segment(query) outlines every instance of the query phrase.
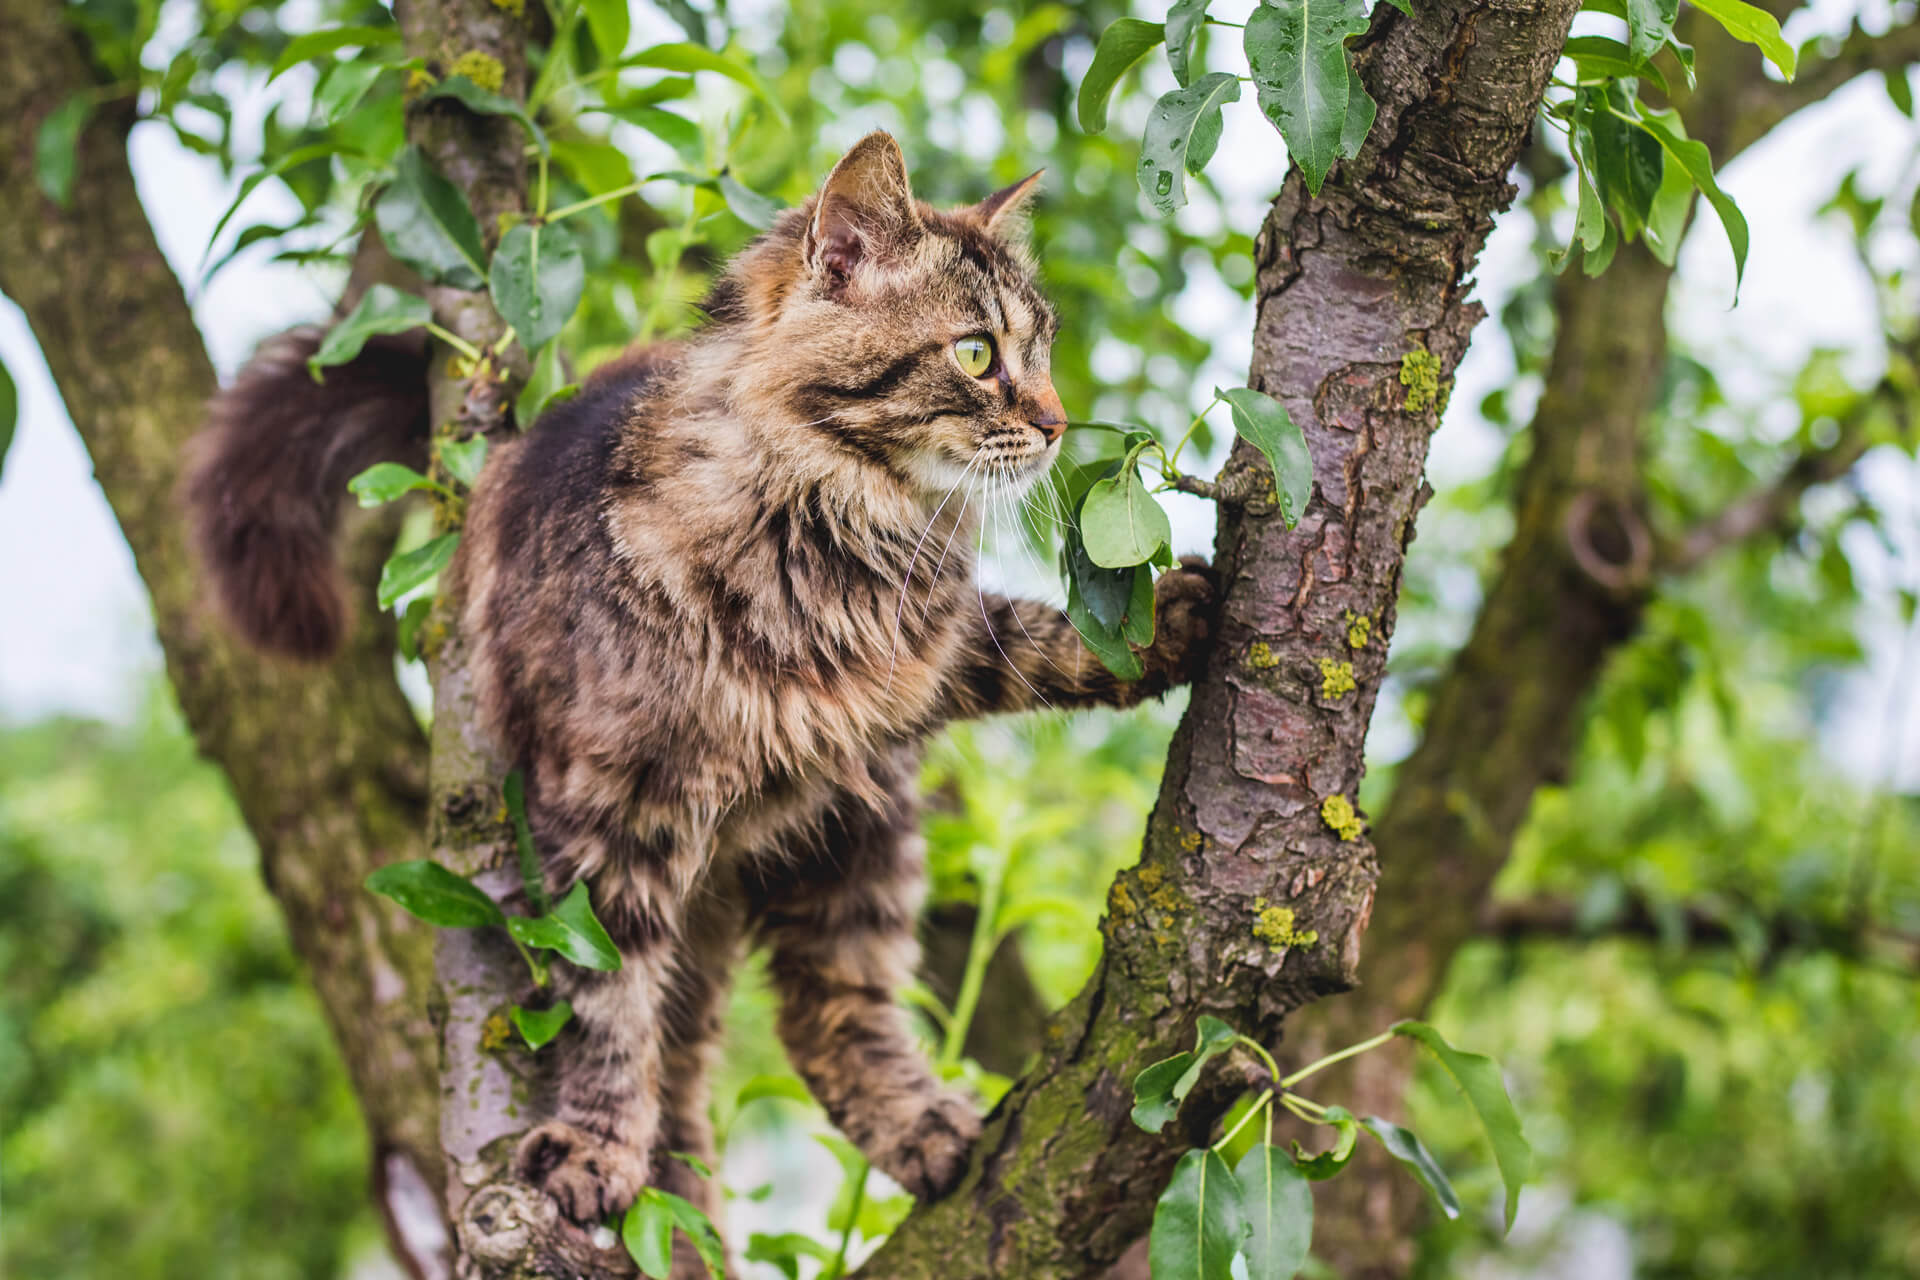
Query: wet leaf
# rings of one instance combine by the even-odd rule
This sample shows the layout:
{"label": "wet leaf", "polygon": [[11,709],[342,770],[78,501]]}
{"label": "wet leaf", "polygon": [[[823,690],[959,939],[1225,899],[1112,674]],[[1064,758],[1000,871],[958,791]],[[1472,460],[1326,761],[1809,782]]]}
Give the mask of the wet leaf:
{"label": "wet leaf", "polygon": [[1306,1263],[1312,1234],[1314,1209],[1310,1184],[1291,1158],[1278,1148],[1262,1142],[1246,1152],[1233,1171],[1242,1191],[1248,1233],[1241,1249],[1247,1263],[1248,1280],[1290,1280]]}
{"label": "wet leaf", "polygon": [[1149,1261],[1153,1280],[1230,1280],[1232,1262],[1247,1232],[1240,1185],[1221,1157],[1211,1149],[1195,1149],[1182,1157],[1155,1208],[1149,1241]]}
{"label": "wet leaf", "polygon": [[1312,460],[1304,435],[1278,400],[1251,388],[1215,389],[1215,395],[1229,404],[1236,431],[1264,453],[1274,472],[1281,519],[1289,529],[1296,525],[1311,496],[1313,481]]}
{"label": "wet leaf", "polygon": [[1199,35],[1205,23],[1206,11],[1211,0],[1176,0],[1167,13],[1164,28],[1168,62],[1178,83],[1185,88],[1190,82],[1191,61]]}
{"label": "wet leaf", "polygon": [[1169,518],[1141,481],[1137,468],[1129,466],[1117,474],[1094,483],[1080,509],[1080,527],[1086,553],[1094,564],[1111,570],[1148,562],[1172,541]]}
{"label": "wet leaf", "polygon": [[1310,192],[1317,194],[1340,149],[1351,92],[1345,38],[1366,30],[1369,7],[1361,0],[1264,0],[1247,19],[1243,41],[1262,111],[1284,138],[1294,163],[1299,166]]}
{"label": "wet leaf", "polygon": [[393,181],[383,190],[374,207],[375,222],[390,253],[430,281],[468,290],[480,288],[486,277],[486,260],[479,224],[461,192],[433,167],[418,145],[408,145],[398,158]]}
{"label": "wet leaf", "polygon": [[494,303],[528,350],[539,350],[555,337],[577,307],[585,287],[585,261],[577,243],[564,226],[521,223],[504,235],[490,265],[489,284]]}
{"label": "wet leaf", "polygon": [[1137,180],[1142,191],[1160,213],[1170,214],[1187,203],[1184,174],[1193,154],[1200,153],[1199,165],[1203,165],[1217,145],[1223,126],[1221,115],[1223,105],[1240,99],[1238,77],[1221,71],[1203,76],[1191,86],[1171,91],[1157,101],[1149,116],[1137,166]]}

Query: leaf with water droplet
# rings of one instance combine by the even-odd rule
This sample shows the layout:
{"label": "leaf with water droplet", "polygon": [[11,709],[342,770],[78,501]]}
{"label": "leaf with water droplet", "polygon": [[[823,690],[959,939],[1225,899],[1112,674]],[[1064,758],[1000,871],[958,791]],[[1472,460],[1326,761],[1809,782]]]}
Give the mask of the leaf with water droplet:
{"label": "leaf with water droplet", "polygon": [[1369,7],[1364,0],[1264,0],[1248,18],[1244,33],[1244,46],[1263,112],[1282,135],[1311,192],[1316,194],[1340,151],[1351,94],[1345,39],[1367,29]]}
{"label": "leaf with water droplet", "polygon": [[1184,88],[1191,82],[1191,61],[1199,34],[1205,22],[1209,0],[1176,0],[1168,12],[1165,22],[1165,34],[1168,62],[1178,83]]}
{"label": "leaf with water droplet", "polygon": [[[1198,78],[1192,85],[1169,92],[1156,103],[1145,132],[1137,171],[1140,187],[1157,210],[1168,215],[1187,203],[1182,167],[1194,171],[1205,163],[1218,143],[1222,126],[1221,115],[1224,104],[1240,99],[1239,79],[1229,73],[1217,72]],[[1187,153],[1184,166],[1180,153]]]}

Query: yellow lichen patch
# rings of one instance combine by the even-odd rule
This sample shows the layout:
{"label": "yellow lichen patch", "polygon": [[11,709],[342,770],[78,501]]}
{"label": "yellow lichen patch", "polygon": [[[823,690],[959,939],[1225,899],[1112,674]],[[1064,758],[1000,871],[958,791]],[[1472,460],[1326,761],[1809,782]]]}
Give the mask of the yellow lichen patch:
{"label": "yellow lichen patch", "polygon": [[525,8],[525,0],[489,0],[495,7],[517,18],[524,16]]}
{"label": "yellow lichen patch", "polygon": [[1279,664],[1279,659],[1264,641],[1256,641],[1248,649],[1246,663],[1249,668],[1257,670],[1271,669]]}
{"label": "yellow lichen patch", "polygon": [[494,1013],[484,1023],[481,1032],[480,1046],[484,1052],[497,1052],[510,1041],[512,1029],[508,1019],[499,1013]]}
{"label": "yellow lichen patch", "polygon": [[1352,841],[1358,839],[1363,830],[1363,825],[1351,802],[1344,795],[1336,793],[1327,797],[1323,802],[1320,811],[1324,823],[1337,834],[1342,841]]}
{"label": "yellow lichen patch", "polygon": [[1182,834],[1179,841],[1180,847],[1187,852],[1197,852],[1204,846],[1205,836],[1200,831],[1193,831]]}
{"label": "yellow lichen patch", "polygon": [[480,50],[470,50],[456,57],[448,69],[449,76],[464,76],[479,87],[489,92],[500,93],[504,84],[504,68],[498,59]]}
{"label": "yellow lichen patch", "polygon": [[1143,888],[1151,892],[1160,886],[1165,874],[1159,866],[1147,865],[1140,868],[1138,872],[1138,879]]}
{"label": "yellow lichen patch", "polygon": [[1318,665],[1322,676],[1322,695],[1330,699],[1337,699],[1357,687],[1351,662],[1336,662],[1328,658],[1321,658]]}
{"label": "yellow lichen patch", "polygon": [[1347,610],[1343,615],[1348,628],[1347,639],[1350,648],[1357,650],[1364,648],[1370,639],[1372,622],[1371,618],[1365,615],[1359,615]]}
{"label": "yellow lichen patch", "polygon": [[408,72],[404,87],[404,96],[408,98],[418,97],[438,82],[432,73],[421,67],[415,67]]}
{"label": "yellow lichen patch", "polygon": [[1130,917],[1137,913],[1138,905],[1126,883],[1122,880],[1116,880],[1109,894],[1109,905],[1111,913],[1116,917]]}
{"label": "yellow lichen patch", "polygon": [[1276,949],[1311,945],[1318,940],[1317,930],[1300,931],[1295,929],[1295,912],[1289,907],[1270,904],[1265,897],[1258,897],[1254,904],[1257,915],[1252,931],[1255,937]]}
{"label": "yellow lichen patch", "polygon": [[1407,388],[1404,407],[1409,414],[1421,412],[1439,403],[1440,360],[1435,354],[1423,347],[1416,347],[1403,358],[1399,376],[1400,383]]}

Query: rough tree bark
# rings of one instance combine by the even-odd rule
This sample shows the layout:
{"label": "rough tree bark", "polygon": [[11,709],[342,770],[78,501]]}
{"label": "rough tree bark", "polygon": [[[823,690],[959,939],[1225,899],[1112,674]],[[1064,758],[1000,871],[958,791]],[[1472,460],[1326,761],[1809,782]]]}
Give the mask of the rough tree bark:
{"label": "rough tree bark", "polygon": [[[1302,1019],[1295,1056],[1308,1058],[1423,1011],[1443,984],[1453,955],[1487,925],[1489,895],[1540,786],[1565,778],[1583,721],[1581,708],[1617,649],[1635,633],[1664,576],[1692,570],[1719,545],[1775,531],[1808,485],[1843,473],[1861,453],[1863,438],[1847,433],[1833,448],[1797,460],[1776,484],[1676,540],[1647,526],[1643,434],[1668,357],[1664,312],[1673,273],[1637,244],[1623,249],[1603,276],[1591,279],[1572,267],[1555,284],[1556,343],[1529,435],[1533,447],[1514,498],[1515,530],[1463,648],[1432,694],[1422,741],[1402,764],[1373,834],[1383,854],[1383,882],[1356,991]],[[1910,24],[1875,38],[1857,30],[1787,84],[1754,73],[1754,51],[1692,14],[1680,30],[1698,48],[1700,90],[1680,103],[1690,130],[1724,166],[1782,121],[1861,74],[1920,61],[1920,28]],[[1355,1176],[1323,1185],[1318,1192],[1315,1253],[1350,1278],[1403,1276],[1409,1267],[1425,1194],[1369,1146]],[[1405,1045],[1355,1059],[1329,1078],[1332,1093],[1367,1111],[1397,1117],[1415,1062]]]}
{"label": "rough tree bark", "polygon": [[[1110,893],[1104,958],[1086,989],[1046,1026],[1042,1058],[991,1117],[967,1181],[948,1199],[915,1212],[860,1274],[877,1277],[1093,1275],[1143,1231],[1180,1144],[1140,1133],[1128,1119],[1132,1075],[1187,1042],[1196,1014],[1209,1011],[1269,1040],[1292,1009],[1353,983],[1373,894],[1372,846],[1351,816],[1368,716],[1382,676],[1404,551],[1423,492],[1422,465],[1441,401],[1479,310],[1466,301],[1466,277],[1496,210],[1512,197],[1506,176],[1523,143],[1576,5],[1459,2],[1422,5],[1412,21],[1383,8],[1356,57],[1380,113],[1362,156],[1337,170],[1317,199],[1292,174],[1259,237],[1259,309],[1251,383],[1283,400],[1305,431],[1315,460],[1316,492],[1297,529],[1287,531],[1268,502],[1222,507],[1215,560],[1227,585],[1219,643],[1175,741],[1139,867],[1123,875]],[[1222,487],[1260,492],[1266,482],[1258,457],[1241,444],[1229,461]],[[1204,1133],[1226,1091],[1188,1104],[1186,1134]]]}
{"label": "rough tree bark", "polygon": [[[173,496],[185,447],[216,384],[182,289],[163,258],[139,203],[125,149],[134,105],[124,98],[103,103],[80,140],[72,208],[61,209],[43,195],[34,177],[34,141],[39,123],[72,94],[96,90],[99,80],[57,3],[5,0],[0,5],[0,108],[10,135],[0,154],[0,289],[24,310],[148,587],[171,682],[202,753],[222,767],[261,852],[262,869],[322,1003],[365,1113],[373,1156],[373,1181],[397,1251],[418,1276],[441,1275],[434,1260],[444,1239],[435,1068],[426,1002],[432,944],[427,930],[372,901],[360,884],[374,866],[424,853],[426,744],[394,678],[392,627],[372,607],[370,588],[349,645],[333,667],[303,671],[261,661],[227,638],[201,597]],[[394,532],[391,520],[365,520],[350,541],[350,569],[364,587],[378,571]]]}

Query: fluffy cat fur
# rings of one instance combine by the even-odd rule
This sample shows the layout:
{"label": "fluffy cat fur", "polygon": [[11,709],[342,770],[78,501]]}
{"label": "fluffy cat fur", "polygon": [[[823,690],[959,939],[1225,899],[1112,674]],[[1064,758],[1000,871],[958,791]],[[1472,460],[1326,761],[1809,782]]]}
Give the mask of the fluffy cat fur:
{"label": "fluffy cat fur", "polygon": [[[981,594],[973,579],[974,488],[1016,493],[1052,464],[1066,420],[1047,368],[1056,323],[1013,226],[1034,179],[951,213],[915,201],[898,145],[878,132],[853,147],[814,196],[741,253],[711,293],[708,322],[686,344],[641,349],[603,369],[521,438],[498,445],[474,493],[446,587],[458,602],[484,724],[525,779],[532,832],[555,893],[583,878],[625,962],[614,974],[561,969],[575,1016],[554,1050],[563,1061],[558,1108],[521,1141],[517,1167],[581,1224],[602,1221],[655,1182],[713,1209],[709,1188],[665,1152],[711,1156],[706,1084],[730,970],[744,944],[767,948],[786,1050],[830,1116],[880,1169],[923,1198],[957,1181],[980,1125],[972,1102],[934,1080],[894,995],[913,973],[923,863],[915,781],[922,742],[948,720],[1038,707],[1126,706],[1189,678],[1206,633],[1211,579],[1193,562],[1160,579],[1157,635],[1138,683],[1116,681],[1054,607]],[[301,366],[319,338],[312,330],[275,341],[216,401],[187,486],[198,543],[233,625],[264,648],[315,659],[339,643],[346,606],[329,536],[346,479],[379,458],[420,457],[427,431],[419,343],[384,341],[315,388]],[[969,377],[954,355],[955,340],[984,333],[995,343],[993,368]]]}

